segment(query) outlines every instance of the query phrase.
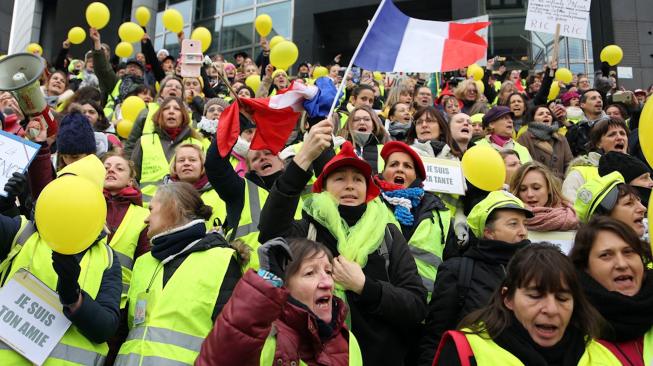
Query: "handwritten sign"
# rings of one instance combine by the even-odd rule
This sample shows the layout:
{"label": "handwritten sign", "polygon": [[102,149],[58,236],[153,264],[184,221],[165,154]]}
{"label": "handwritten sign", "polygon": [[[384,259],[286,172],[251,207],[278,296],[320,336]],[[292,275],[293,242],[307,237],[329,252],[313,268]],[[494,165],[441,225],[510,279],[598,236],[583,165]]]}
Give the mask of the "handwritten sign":
{"label": "handwritten sign", "polygon": [[525,30],[554,34],[556,29],[556,24],[560,24],[560,35],[580,39],[587,39],[587,31],[589,20],[589,11],[592,0],[529,0],[525,26]]}
{"label": "handwritten sign", "polygon": [[0,340],[35,364],[42,365],[66,332],[71,323],[64,315],[57,294],[30,273],[21,268],[0,290]]}
{"label": "handwritten sign", "polygon": [[40,148],[40,145],[24,139],[12,134],[0,130],[0,195],[7,197],[7,193],[4,191],[4,187],[7,182],[12,176],[14,172],[24,173],[27,168],[37,153]]}
{"label": "handwritten sign", "polygon": [[548,242],[558,246],[567,256],[573,247],[576,231],[562,231],[544,232],[528,231],[528,239],[532,242]]}
{"label": "handwritten sign", "polygon": [[425,191],[463,195],[465,192],[465,185],[460,161],[456,160],[422,157],[422,159],[426,172],[426,178],[423,183]]}

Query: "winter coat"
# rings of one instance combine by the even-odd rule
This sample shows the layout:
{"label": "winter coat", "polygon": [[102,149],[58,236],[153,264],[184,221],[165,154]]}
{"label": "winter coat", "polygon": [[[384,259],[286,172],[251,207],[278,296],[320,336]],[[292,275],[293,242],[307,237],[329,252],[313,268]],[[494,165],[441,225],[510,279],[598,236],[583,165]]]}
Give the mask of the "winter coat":
{"label": "winter coat", "polygon": [[556,176],[562,179],[570,162],[573,158],[569,145],[566,139],[557,133],[554,133],[551,141],[546,141],[538,139],[533,133],[528,130],[518,138],[518,142],[527,148],[533,160],[541,163],[549,167]]}
{"label": "winter coat", "polygon": [[296,364],[299,359],[309,365],[348,365],[348,343],[349,333],[344,324],[347,313],[347,308],[343,301],[334,297],[334,309],[331,334],[323,339],[320,335],[320,325],[315,314],[302,304],[291,298],[287,289],[274,287],[250,269],[236,286],[231,298],[216,321],[214,327],[205,340],[195,364],[199,366],[218,365],[227,365],[258,366],[260,362],[260,354],[266,339],[272,330],[276,335],[275,362],[283,362],[283,365],[290,365],[293,360]]}
{"label": "winter coat", "polygon": [[[439,267],[426,320],[424,336],[421,340],[419,366],[427,366],[431,365],[441,338],[445,331],[455,329],[462,318],[471,312],[485,306],[492,294],[504,279],[507,264],[517,250],[527,244],[528,241],[512,244],[491,240],[480,239],[473,244],[465,251],[462,257],[455,257],[447,260]],[[468,286],[459,277],[463,264],[467,268],[472,267],[471,278]]]}
{"label": "winter coat", "polygon": [[[389,264],[386,269],[385,259],[377,250],[370,254],[366,264],[362,269],[366,279],[361,295],[346,291],[347,304],[350,308],[352,330],[358,339],[365,365],[403,365],[409,347],[413,346],[411,336],[418,328],[425,315],[426,307],[426,291],[418,274],[415,262],[400,230],[393,224],[386,225],[393,240],[388,246],[389,256]],[[264,242],[275,237],[307,237],[310,223],[316,228],[316,240],[326,245],[335,257],[339,255],[336,239],[328,230],[305,212],[302,219],[295,221],[294,216],[302,191],[312,175],[291,162],[272,188],[261,213],[259,240]]]}

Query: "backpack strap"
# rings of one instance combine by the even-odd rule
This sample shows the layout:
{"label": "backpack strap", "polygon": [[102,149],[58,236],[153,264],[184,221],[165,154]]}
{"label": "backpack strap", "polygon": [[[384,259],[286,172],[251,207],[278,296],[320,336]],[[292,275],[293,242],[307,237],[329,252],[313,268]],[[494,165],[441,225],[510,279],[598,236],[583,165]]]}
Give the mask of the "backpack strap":
{"label": "backpack strap", "polygon": [[462,332],[454,330],[450,330],[445,332],[439,344],[435,357],[433,361],[432,366],[436,366],[436,361],[438,361],[443,348],[445,344],[451,339],[455,344],[461,366],[471,366],[471,360],[474,355],[470,345],[466,337]]}
{"label": "backpack strap", "polygon": [[389,273],[389,268],[390,262],[389,253],[391,249],[393,241],[392,233],[391,232],[387,225],[386,226],[385,231],[384,238],[377,252],[384,258],[385,264],[386,275],[390,278]]}
{"label": "backpack strap", "polygon": [[474,260],[468,257],[463,256],[461,259],[458,275],[457,287],[458,299],[458,307],[462,310],[470,287],[471,287],[472,276],[474,267]]}

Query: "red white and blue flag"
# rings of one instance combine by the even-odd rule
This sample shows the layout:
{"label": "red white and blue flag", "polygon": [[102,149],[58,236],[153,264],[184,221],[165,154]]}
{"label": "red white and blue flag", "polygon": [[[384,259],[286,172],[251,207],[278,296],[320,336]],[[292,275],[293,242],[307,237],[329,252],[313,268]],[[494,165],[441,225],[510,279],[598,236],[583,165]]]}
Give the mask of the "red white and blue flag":
{"label": "red white and blue flag", "polygon": [[441,72],[455,70],[469,65],[484,57],[488,43],[476,32],[488,26],[489,22],[462,23],[430,21],[412,18],[404,14],[393,4],[392,0],[383,0],[360,43],[353,64],[369,70],[392,72]]}

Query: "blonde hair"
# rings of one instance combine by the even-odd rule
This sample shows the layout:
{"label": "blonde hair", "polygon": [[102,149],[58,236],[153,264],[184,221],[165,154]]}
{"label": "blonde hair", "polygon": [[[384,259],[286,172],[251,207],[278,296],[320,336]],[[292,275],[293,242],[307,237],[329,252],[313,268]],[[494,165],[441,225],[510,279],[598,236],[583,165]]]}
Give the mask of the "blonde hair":
{"label": "blonde hair", "polygon": [[562,194],[560,180],[551,171],[548,167],[536,161],[531,161],[522,165],[512,176],[510,184],[510,192],[519,198],[519,190],[522,183],[527,174],[533,171],[540,172],[543,176],[547,184],[547,197],[546,207],[558,207],[567,202]]}
{"label": "blonde hair", "polygon": [[475,101],[479,101],[482,93],[478,89],[475,81],[470,79],[466,79],[458,84],[454,91],[454,94],[458,99],[463,100],[465,99],[464,96],[466,90],[473,86],[473,87],[477,89],[476,97]]}
{"label": "blonde hair", "polygon": [[202,168],[201,174],[204,174],[205,155],[203,151],[199,146],[195,144],[186,143],[180,145],[175,148],[175,152],[174,156],[171,161],[170,166],[170,176],[177,180],[178,176],[176,169],[176,164],[178,152],[183,148],[190,148],[195,150],[199,155]]}

